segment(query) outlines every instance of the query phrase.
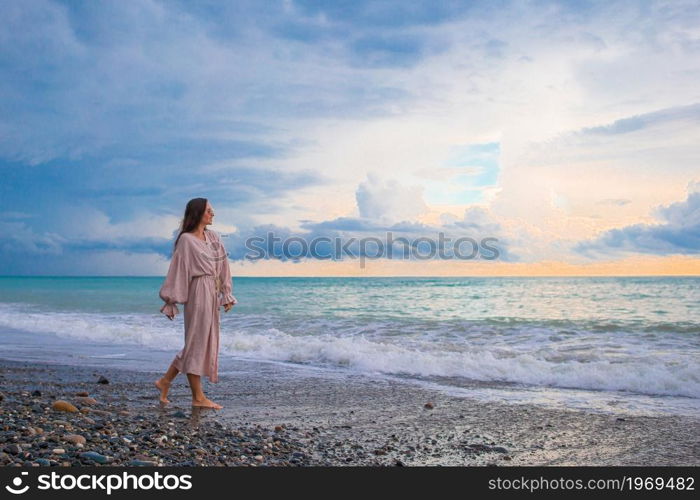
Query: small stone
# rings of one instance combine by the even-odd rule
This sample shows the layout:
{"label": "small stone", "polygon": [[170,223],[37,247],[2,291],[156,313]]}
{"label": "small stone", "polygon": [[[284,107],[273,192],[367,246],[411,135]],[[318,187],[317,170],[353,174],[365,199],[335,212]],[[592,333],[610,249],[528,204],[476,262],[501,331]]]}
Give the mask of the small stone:
{"label": "small stone", "polygon": [[261,462],[265,459],[264,458],[262,455],[257,455],[254,457],[256,461]]}
{"label": "small stone", "polygon": [[283,427],[279,425],[278,425],[274,427],[274,431],[277,432],[281,432],[283,429]]}
{"label": "small stone", "polygon": [[85,391],[81,391],[76,393],[76,396],[81,397],[88,397],[89,395],[89,393]]}
{"label": "small stone", "polygon": [[135,460],[131,460],[128,464],[131,466],[138,466],[142,467],[149,466],[156,466],[157,462],[153,461],[143,460],[139,460],[133,459]]}
{"label": "small stone", "polygon": [[34,461],[41,466],[50,466],[50,461],[47,459],[43,458],[39,458]]}
{"label": "small stone", "polygon": [[93,461],[101,464],[105,464],[111,462],[111,458],[103,455],[99,453],[92,451],[80,453],[80,458]]}
{"label": "small stone", "polygon": [[100,376],[97,382],[99,384],[109,384],[109,380],[103,376]]}
{"label": "small stone", "polygon": [[75,399],[78,403],[82,405],[93,406],[97,404],[97,402],[94,398],[88,397],[79,397]]}
{"label": "small stone", "polygon": [[32,392],[32,396],[35,397],[40,397],[42,395],[41,391],[37,390],[35,390]]}
{"label": "small stone", "polygon": [[20,445],[16,444],[10,444],[4,448],[4,451],[10,454],[16,455],[22,452],[22,448]]}
{"label": "small stone", "polygon": [[188,418],[186,414],[184,412],[180,411],[177,411],[172,414],[172,417],[179,418]]}
{"label": "small stone", "polygon": [[53,403],[52,408],[57,411],[72,412],[78,412],[78,409],[70,403],[66,401],[60,400],[58,400]]}
{"label": "small stone", "polygon": [[83,445],[86,443],[86,438],[80,435],[76,434],[68,434],[63,436],[63,439],[68,442],[78,445],[78,444]]}
{"label": "small stone", "polygon": [[431,402],[427,402],[424,406],[424,408],[428,409],[432,409],[434,408],[434,404]]}
{"label": "small stone", "polygon": [[61,448],[56,448],[52,450],[53,455],[54,454],[61,455],[65,453],[65,449]]}

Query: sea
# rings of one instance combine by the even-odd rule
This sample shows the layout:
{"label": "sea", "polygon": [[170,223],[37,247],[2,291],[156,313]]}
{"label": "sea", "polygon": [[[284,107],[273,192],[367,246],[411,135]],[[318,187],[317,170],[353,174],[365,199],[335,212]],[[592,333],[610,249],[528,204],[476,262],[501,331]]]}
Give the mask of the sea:
{"label": "sea", "polygon": [[[220,375],[235,374],[237,360],[284,364],[334,377],[364,375],[368,383],[379,378],[390,378],[453,395],[484,400],[614,413],[700,416],[700,277],[233,277],[233,293],[239,302],[227,314],[221,308]],[[163,304],[158,295],[164,277],[22,277],[0,276],[0,357],[11,360],[111,367],[164,372],[184,341],[183,306],[173,322],[158,311]]]}

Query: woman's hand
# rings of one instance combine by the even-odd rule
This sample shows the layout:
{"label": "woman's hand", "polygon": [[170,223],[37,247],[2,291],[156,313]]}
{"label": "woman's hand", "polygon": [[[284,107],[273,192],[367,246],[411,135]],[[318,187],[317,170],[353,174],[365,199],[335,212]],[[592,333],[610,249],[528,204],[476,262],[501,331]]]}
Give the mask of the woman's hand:
{"label": "woman's hand", "polygon": [[177,309],[175,305],[166,303],[160,310],[160,311],[164,314],[171,320],[173,320],[176,314]]}
{"label": "woman's hand", "polygon": [[232,302],[225,304],[224,307],[225,312],[227,312],[233,307],[234,303]]}

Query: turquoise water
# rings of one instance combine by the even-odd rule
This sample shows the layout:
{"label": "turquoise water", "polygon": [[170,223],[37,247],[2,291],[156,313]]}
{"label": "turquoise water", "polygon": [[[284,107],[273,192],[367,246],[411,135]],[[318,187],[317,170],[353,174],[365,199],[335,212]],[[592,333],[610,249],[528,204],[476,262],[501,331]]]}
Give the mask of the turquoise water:
{"label": "turquoise water", "polygon": [[[459,387],[471,381],[514,384],[520,387],[594,391],[651,397],[672,397],[700,401],[700,277],[570,278],[235,278],[233,284],[238,304],[228,313],[222,313],[221,356],[301,364],[314,367],[409,377]],[[183,332],[182,315],[172,322],[159,313],[162,277],[0,277],[0,329],[50,336],[63,346],[78,342],[177,352],[182,346]],[[4,347],[12,349],[12,340],[7,336]]]}

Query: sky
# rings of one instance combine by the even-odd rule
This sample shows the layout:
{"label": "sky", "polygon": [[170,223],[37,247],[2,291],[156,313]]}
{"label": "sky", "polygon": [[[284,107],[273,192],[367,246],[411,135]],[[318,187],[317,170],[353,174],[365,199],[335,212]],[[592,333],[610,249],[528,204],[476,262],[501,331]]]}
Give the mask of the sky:
{"label": "sky", "polygon": [[[700,275],[700,4],[696,1],[349,1],[70,1],[29,0],[3,2],[0,41],[0,275],[165,275],[186,201],[196,197],[208,198],[216,213],[212,228],[223,236],[233,276],[319,276]],[[246,241],[269,234],[282,238],[386,239],[388,235],[437,240],[438,234],[496,242],[497,258],[489,259],[482,246],[475,258],[335,258],[329,253],[311,256],[273,252],[262,259],[252,259]]]}

